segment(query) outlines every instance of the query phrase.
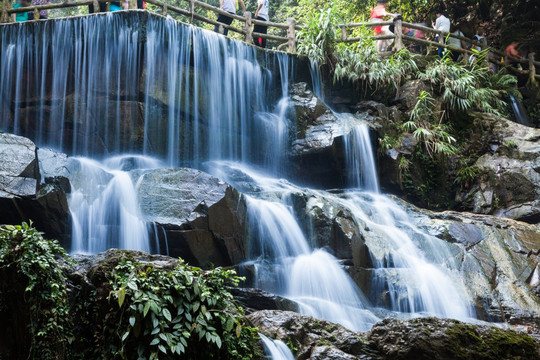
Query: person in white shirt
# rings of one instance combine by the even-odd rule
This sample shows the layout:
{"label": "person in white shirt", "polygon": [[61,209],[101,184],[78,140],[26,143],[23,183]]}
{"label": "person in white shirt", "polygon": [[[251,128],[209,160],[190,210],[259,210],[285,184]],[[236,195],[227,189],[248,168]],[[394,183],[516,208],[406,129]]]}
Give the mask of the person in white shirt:
{"label": "person in white shirt", "polygon": [[[262,21],[269,21],[269,0],[258,0],[258,5],[257,9],[255,13],[255,19]],[[255,24],[253,31],[256,33],[267,34],[267,26],[258,24]],[[256,37],[254,40],[255,45],[265,48],[266,46],[266,38]]]}
{"label": "person in white shirt", "polygon": [[[220,0],[220,9],[225,11],[231,14],[236,14],[236,1],[239,1],[244,13],[246,10],[243,0]],[[217,20],[219,22],[228,25],[232,24],[233,18],[223,14],[219,14]],[[228,35],[228,28],[224,27],[223,30],[223,35]],[[214,29],[215,32],[219,32],[219,27],[217,24]]]}
{"label": "person in white shirt", "polygon": [[[438,30],[448,33],[450,32],[450,21],[447,16],[446,12],[443,10],[437,10],[436,17],[437,17],[436,22],[432,24],[435,29]],[[439,57],[443,57],[444,48],[439,48],[438,53]],[[436,39],[438,42],[439,34],[438,36],[437,34]]]}

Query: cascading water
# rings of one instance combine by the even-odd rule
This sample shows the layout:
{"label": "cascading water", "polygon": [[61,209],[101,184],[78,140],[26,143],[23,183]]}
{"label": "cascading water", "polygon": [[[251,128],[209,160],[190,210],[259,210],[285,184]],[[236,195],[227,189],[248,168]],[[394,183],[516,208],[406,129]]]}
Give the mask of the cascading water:
{"label": "cascading water", "polygon": [[150,252],[158,245],[150,243],[150,228],[139,212],[138,199],[135,183],[128,172],[124,171],[127,165],[135,169],[149,169],[161,167],[160,163],[152,159],[141,157],[123,156],[108,159],[102,163],[86,158],[78,158],[78,167],[71,177],[72,190],[70,200],[70,207],[73,222],[72,241],[72,253],[89,253],[94,254],[112,248],[132,249]]}
{"label": "cascading water", "polygon": [[294,356],[290,350],[283,341],[279,340],[273,340],[269,338],[262,334],[259,334],[263,343],[266,352],[271,360],[294,360]]}
{"label": "cascading water", "polygon": [[[372,304],[398,313],[425,314],[466,319],[474,316],[465,290],[453,273],[452,247],[418,230],[394,202],[380,194],[367,127],[341,114],[349,135],[344,137],[345,153],[351,190],[340,196],[326,192],[299,188],[276,177],[286,174],[284,158],[290,143],[291,125],[287,115],[288,80],[292,77],[293,61],[287,54],[258,55],[254,48],[213,33],[137,11],[125,15],[110,13],[48,22],[19,24],[1,32],[0,97],[0,129],[33,138],[39,146],[48,146],[80,156],[78,171],[73,172],[70,205],[73,215],[73,251],[94,253],[113,247],[157,251],[156,230],[144,221],[137,209],[137,180],[139,172],[162,166],[184,166],[201,167],[211,160],[217,163],[236,161],[233,166],[248,174],[259,190],[247,194],[252,238],[248,265],[253,265],[256,286],[295,300],[303,313],[337,322],[356,330],[366,330],[376,321],[380,312]],[[303,193],[330,200],[349,210],[358,223],[368,224],[374,236],[365,239],[373,265],[370,292],[363,295],[332,254],[317,247],[310,230],[301,227],[289,199],[291,193]],[[314,90],[320,96],[322,92],[317,65],[312,63]],[[227,173],[223,166],[209,166],[210,172],[227,180]],[[268,173],[261,177],[251,169],[254,164],[265,169]],[[135,159],[129,170],[125,166],[127,158]]]}
{"label": "cascading water", "polygon": [[369,128],[365,123],[356,121],[351,114],[335,114],[346,124],[353,123],[347,136],[344,136],[344,143],[348,177],[348,183],[350,188],[361,189],[374,192],[379,194],[379,187],[375,159],[372,152],[371,140],[369,134]]}

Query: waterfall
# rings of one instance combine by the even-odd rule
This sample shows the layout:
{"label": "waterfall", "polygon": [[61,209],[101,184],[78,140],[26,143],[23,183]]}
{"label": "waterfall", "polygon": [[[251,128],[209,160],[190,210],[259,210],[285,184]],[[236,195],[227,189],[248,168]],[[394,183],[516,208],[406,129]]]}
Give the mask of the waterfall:
{"label": "waterfall", "polygon": [[279,340],[273,340],[260,333],[259,334],[266,352],[271,360],[294,360],[294,356],[291,351],[283,341]]}
{"label": "waterfall", "polygon": [[132,249],[149,252],[153,250],[150,240],[151,229],[140,214],[135,183],[126,169],[142,169],[157,168],[161,165],[155,160],[141,157],[125,155],[108,159],[102,163],[86,158],[77,158],[78,167],[70,177],[72,188],[69,204],[73,222],[72,231],[72,253],[97,253],[112,248]]}
{"label": "waterfall", "polygon": [[[295,301],[299,306],[299,312],[341,324],[353,330],[366,331],[379,319],[366,308],[370,305],[366,298],[338,263],[336,258],[323,249],[312,249],[299,225],[285,196],[280,202],[248,197],[248,217],[251,225],[249,237],[257,240],[252,242],[249,250],[251,261],[247,263],[255,268],[255,283],[257,287],[282,295]],[[266,190],[280,186],[267,179],[263,180],[255,173],[244,168],[257,184]],[[288,191],[283,187],[280,192],[285,195]]]}
{"label": "waterfall", "polygon": [[[247,205],[249,252],[245,267],[253,270],[254,285],[295,301],[302,313],[336,322],[354,330],[368,330],[382,315],[405,316],[433,315],[467,320],[475,316],[467,291],[457,275],[456,248],[422,232],[395,202],[379,193],[376,168],[367,125],[349,114],[335,114],[343,123],[343,155],[349,188],[341,195],[322,190],[303,189],[281,178],[287,175],[287,157],[294,125],[287,117],[289,83],[294,76],[294,58],[286,54],[258,54],[255,48],[213,33],[143,12],[107,13],[79,18],[9,25],[1,32],[0,55],[0,129],[29,137],[40,146],[48,146],[76,156],[77,165],[70,175],[72,187],[69,204],[73,219],[72,252],[96,253],[112,247],[165,253],[156,240],[164,230],[146,222],[140,212],[137,197],[137,181],[143,172],[153,168],[187,166],[202,168],[228,182],[244,193]],[[314,229],[309,229],[309,214],[295,207],[293,197],[299,194],[316,202],[324,202],[349,213],[355,224],[364,224],[364,242],[370,261],[361,268],[369,273],[365,294],[354,282],[331,250],[318,245]],[[311,63],[314,93],[323,96],[318,65]]]}
{"label": "waterfall", "polygon": [[[349,187],[358,189],[361,188],[367,191],[371,191],[377,193],[379,192],[379,187],[374,155],[372,149],[368,126],[364,123],[360,123],[351,128],[349,134],[344,137],[344,144]],[[342,114],[338,116],[347,118],[351,116],[350,114]]]}
{"label": "waterfall", "polygon": [[366,246],[369,248],[374,270],[372,278],[372,301],[377,304],[381,299],[375,298],[381,294],[388,294],[390,309],[399,312],[414,313],[453,318],[468,321],[476,316],[463,282],[452,272],[458,268],[454,261],[450,245],[441,240],[424,233],[412,224],[407,214],[394,202],[386,196],[370,193],[359,193],[351,192],[340,202],[347,207],[359,222],[366,224],[373,236],[366,239]]}

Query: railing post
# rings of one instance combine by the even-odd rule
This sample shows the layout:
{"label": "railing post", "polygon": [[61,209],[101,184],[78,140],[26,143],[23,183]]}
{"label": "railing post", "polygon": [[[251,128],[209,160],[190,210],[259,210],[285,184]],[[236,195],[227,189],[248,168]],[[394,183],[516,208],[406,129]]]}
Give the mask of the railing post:
{"label": "railing post", "polygon": [[12,19],[8,12],[11,8],[11,1],[9,0],[3,0],[2,3],[2,8],[0,18],[0,22],[3,23],[8,23],[12,21]]}
{"label": "railing post", "polygon": [[341,27],[341,41],[346,41],[347,37],[346,28],[345,24],[342,24]]}
{"label": "railing post", "polygon": [[244,27],[245,35],[245,39],[244,39],[246,43],[251,44],[253,43],[253,39],[252,32],[253,34],[252,25],[252,17],[251,12],[247,11],[244,14],[245,20]]}
{"label": "railing post", "polygon": [[98,0],[93,0],[93,5],[94,13],[99,13],[100,11],[100,4]]}
{"label": "railing post", "polygon": [[137,0],[129,0],[128,3],[128,9],[136,9],[138,8],[137,4]]}
{"label": "railing post", "polygon": [[34,8],[33,13],[34,15],[34,19],[38,19],[40,18],[40,14],[39,10],[36,9],[38,8]]}
{"label": "railing post", "polygon": [[534,82],[535,80],[536,70],[534,62],[535,53],[533,51],[531,54],[530,52],[528,56],[529,64],[529,76],[530,82]]}
{"label": "railing post", "polygon": [[288,28],[287,32],[288,42],[288,52],[291,53],[296,53],[295,27],[296,23],[296,22],[294,18],[287,18],[287,22]]}
{"label": "railing post", "polygon": [[402,21],[401,19],[397,19],[395,20],[394,21],[394,33],[395,37],[394,44],[394,48],[397,52],[398,51],[402,50],[404,47],[402,33],[403,35],[402,26]]}
{"label": "railing post", "polygon": [[162,15],[166,17],[168,12],[168,7],[166,3],[164,3],[162,9]]}

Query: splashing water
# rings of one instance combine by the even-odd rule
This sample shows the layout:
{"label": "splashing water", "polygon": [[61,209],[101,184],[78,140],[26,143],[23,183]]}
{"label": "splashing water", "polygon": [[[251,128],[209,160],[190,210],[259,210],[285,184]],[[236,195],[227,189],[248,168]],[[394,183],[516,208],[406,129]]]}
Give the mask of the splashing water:
{"label": "splashing water", "polygon": [[294,360],[294,356],[288,347],[280,340],[275,340],[271,339],[260,333],[259,334],[264,346],[266,352],[271,360]]}
{"label": "splashing water", "polygon": [[160,164],[156,160],[140,157],[121,156],[112,158],[102,164],[94,160],[83,158],[77,158],[78,168],[71,176],[72,192],[69,202],[73,222],[72,235],[72,253],[97,253],[112,248],[139,250],[148,252],[152,250],[150,245],[149,234],[151,230],[143,219],[139,209],[137,193],[134,182],[129,173],[123,170],[127,168],[157,168]]}

